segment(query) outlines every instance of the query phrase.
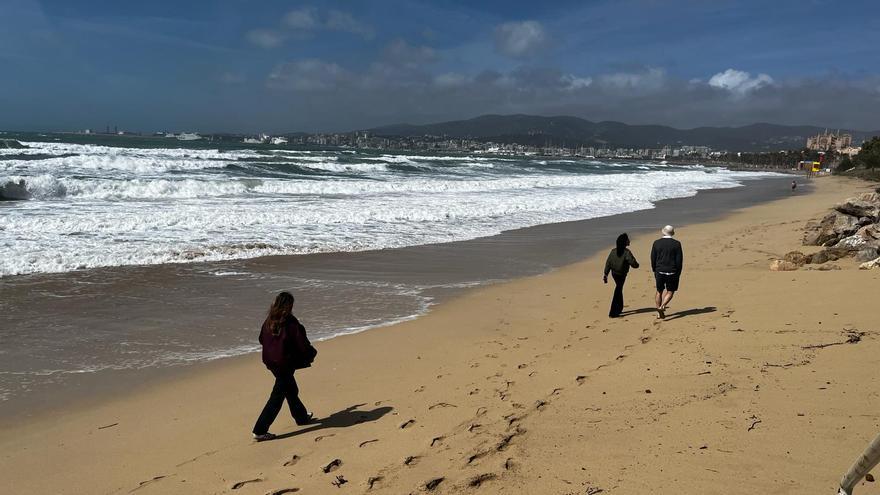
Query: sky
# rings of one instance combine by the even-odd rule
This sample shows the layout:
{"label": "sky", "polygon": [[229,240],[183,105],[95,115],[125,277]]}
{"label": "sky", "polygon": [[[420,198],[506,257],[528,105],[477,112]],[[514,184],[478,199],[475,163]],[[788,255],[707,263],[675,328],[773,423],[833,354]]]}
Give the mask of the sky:
{"label": "sky", "polygon": [[682,128],[744,125],[759,122],[868,130],[880,130],[880,11],[871,0],[730,1],[726,0],[435,1],[417,0],[328,1],[163,0],[135,1],[0,0],[0,130],[71,130],[114,126],[131,131],[270,132],[348,131],[398,123],[426,123],[469,118],[484,114],[572,115],[595,121],[612,120],[635,124],[661,124]]}

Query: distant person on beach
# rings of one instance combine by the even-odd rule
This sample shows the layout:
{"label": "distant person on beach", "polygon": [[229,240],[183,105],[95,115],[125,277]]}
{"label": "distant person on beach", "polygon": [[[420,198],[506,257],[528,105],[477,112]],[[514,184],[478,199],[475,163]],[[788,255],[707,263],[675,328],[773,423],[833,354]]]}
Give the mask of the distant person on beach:
{"label": "distant person on beach", "polygon": [[792,180],[791,187],[792,194],[796,190],[797,186],[796,180]]}
{"label": "distant person on beach", "polygon": [[604,270],[603,279],[604,283],[608,284],[608,276],[610,272],[615,283],[615,288],[608,317],[615,318],[620,316],[624,307],[623,294],[623,287],[630,267],[635,268],[640,267],[634,256],[628,248],[630,243],[627,233],[620,234],[616,241],[616,248],[612,249],[607,258]]}
{"label": "distant person on beach", "polygon": [[310,367],[317,353],[308,340],[305,329],[292,313],[294,298],[289,292],[281,292],[276,297],[262,326],[258,341],[262,346],[262,361],[275,377],[275,382],[271,394],[253,428],[253,434],[256,441],[272,440],[275,436],[267,431],[280,411],[286,398],[293,419],[299,426],[310,423],[313,416],[306,408],[298,396],[298,387],[294,377],[294,370]]}
{"label": "distant person on beach", "polygon": [[673,238],[675,234],[674,226],[668,225],[661,230],[663,237],[653,243],[651,254],[651,266],[655,276],[657,292],[655,298],[656,307],[659,319],[665,318],[665,311],[678,288],[683,265],[683,255],[681,243]]}

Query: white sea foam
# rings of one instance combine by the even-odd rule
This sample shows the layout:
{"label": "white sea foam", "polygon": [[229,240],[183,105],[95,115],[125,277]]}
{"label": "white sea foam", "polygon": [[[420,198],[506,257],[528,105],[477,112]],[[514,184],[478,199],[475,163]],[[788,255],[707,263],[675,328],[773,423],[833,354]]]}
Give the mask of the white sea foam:
{"label": "white sea foam", "polygon": [[[64,155],[42,160],[0,160],[0,184],[23,181],[32,199],[5,206],[0,221],[0,276],[41,272],[60,272],[93,267],[237,259],[268,255],[377,249],[469,239],[536,224],[597,217],[647,208],[660,199],[691,196],[701,189],[732,187],[755,175],[701,167],[662,167],[631,162],[605,163],[589,160],[519,160],[482,157],[348,153],[310,152],[283,151],[289,158],[268,167],[247,165],[266,156],[250,150],[141,149],[55,143],[28,143],[34,153]],[[419,170],[399,173],[388,167],[394,164],[415,164]],[[330,175],[304,174],[303,168],[334,172]],[[233,163],[241,165],[234,173],[224,165]],[[451,168],[430,163],[456,163]]]}

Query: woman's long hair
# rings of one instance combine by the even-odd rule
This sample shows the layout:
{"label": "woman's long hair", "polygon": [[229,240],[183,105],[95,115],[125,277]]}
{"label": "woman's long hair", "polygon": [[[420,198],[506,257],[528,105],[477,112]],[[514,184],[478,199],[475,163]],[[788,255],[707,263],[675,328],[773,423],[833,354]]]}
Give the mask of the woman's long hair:
{"label": "woman's long hair", "polygon": [[616,241],[616,253],[618,257],[623,256],[626,249],[629,244],[629,239],[627,233],[622,233],[624,234],[619,235]]}
{"label": "woman's long hair", "polygon": [[291,314],[294,298],[291,293],[284,291],[278,294],[270,308],[264,324],[276,337],[280,332],[282,326]]}

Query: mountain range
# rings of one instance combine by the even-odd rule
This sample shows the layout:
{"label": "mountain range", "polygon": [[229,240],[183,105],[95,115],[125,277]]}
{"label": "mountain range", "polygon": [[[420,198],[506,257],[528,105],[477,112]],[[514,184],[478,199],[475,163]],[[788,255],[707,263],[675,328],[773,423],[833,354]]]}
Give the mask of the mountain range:
{"label": "mountain range", "polygon": [[[516,143],[537,146],[549,145],[611,147],[658,148],[668,145],[682,145],[705,146],[720,150],[753,151],[767,151],[787,149],[798,149],[804,147],[808,137],[825,131],[826,129],[814,126],[794,126],[760,123],[739,127],[701,127],[690,129],[680,129],[659,125],[632,125],[611,121],[594,122],[573,116],[538,116],[518,114],[514,115],[485,115],[470,119],[421,125],[399,124],[373,128],[368,131],[381,136],[446,136],[452,138],[465,138],[503,143]],[[872,136],[880,135],[880,131],[870,132],[840,129],[842,133],[852,134],[854,146]]]}

